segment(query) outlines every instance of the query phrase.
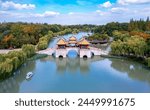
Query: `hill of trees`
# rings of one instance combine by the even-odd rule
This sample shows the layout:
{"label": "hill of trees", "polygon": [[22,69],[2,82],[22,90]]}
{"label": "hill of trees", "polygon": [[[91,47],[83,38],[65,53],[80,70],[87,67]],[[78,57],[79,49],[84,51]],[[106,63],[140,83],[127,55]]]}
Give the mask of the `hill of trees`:
{"label": "hill of trees", "polygon": [[40,38],[52,32],[53,34],[54,32],[54,36],[67,34],[70,33],[76,33],[80,31],[89,31],[90,29],[91,28],[95,26],[93,25],[74,25],[64,26],[55,24],[51,25],[47,24],[41,24],[23,23],[19,22],[17,23],[1,23],[0,26],[0,49],[16,48],[20,48],[25,44],[31,44],[36,45],[39,41]]}
{"label": "hill of trees", "polygon": [[137,20],[135,20],[131,19],[129,23],[123,23],[115,22],[107,23],[106,25],[102,25],[94,27],[93,30],[94,33],[101,33],[101,34],[105,33],[109,35],[110,36],[114,35],[113,34],[113,31],[117,30],[120,31],[126,31],[130,32],[134,31],[139,32],[150,33],[149,30],[150,32],[150,20],[148,16],[146,20],[147,21],[141,20],[143,19]]}
{"label": "hill of trees", "polygon": [[149,16],[146,21],[139,19],[141,20],[135,20],[131,19],[129,24],[127,30],[115,30],[111,33],[114,38],[114,40],[111,45],[111,49],[112,49],[111,53],[114,55],[124,56],[138,58],[139,60],[139,58],[150,67],[150,35],[150,23]]}
{"label": "hill of trees", "polygon": [[36,45],[38,42],[40,37],[41,37],[47,34],[49,30],[53,31],[54,32],[58,32],[64,29],[63,28],[63,27],[59,25],[55,25],[39,24],[35,24],[19,23],[3,23],[1,24],[0,25],[0,47],[1,49],[14,48],[21,48],[23,44],[31,44]]}

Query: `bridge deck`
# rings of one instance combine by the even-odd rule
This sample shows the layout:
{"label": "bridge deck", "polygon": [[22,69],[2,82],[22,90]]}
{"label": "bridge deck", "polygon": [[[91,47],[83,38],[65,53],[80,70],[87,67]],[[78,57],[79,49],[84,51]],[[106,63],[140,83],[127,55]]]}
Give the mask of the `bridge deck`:
{"label": "bridge deck", "polygon": [[68,47],[64,49],[50,48],[48,48],[44,50],[39,51],[36,53],[41,54],[53,55],[55,52],[56,56],[57,57],[61,56],[60,55],[64,57],[66,57],[68,53],[70,50],[74,50],[78,53],[80,57],[83,57],[85,55],[90,58],[93,52],[94,55],[108,55],[108,52],[105,51],[98,48],[92,47],[91,47],[88,49],[81,49],[77,47]]}
{"label": "bridge deck", "polygon": [[52,55],[55,51],[57,49],[53,48],[47,48],[47,49],[36,52],[39,54],[43,54]]}

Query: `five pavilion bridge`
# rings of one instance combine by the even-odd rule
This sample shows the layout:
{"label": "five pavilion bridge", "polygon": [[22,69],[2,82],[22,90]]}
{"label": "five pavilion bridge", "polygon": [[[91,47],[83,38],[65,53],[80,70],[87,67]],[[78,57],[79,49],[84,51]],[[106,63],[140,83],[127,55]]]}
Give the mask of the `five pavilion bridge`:
{"label": "five pavilion bridge", "polygon": [[89,42],[84,38],[79,39],[79,41],[75,38],[77,37],[72,37],[74,36],[70,37],[68,41],[67,40],[63,38],[59,39],[55,48],[48,48],[45,50],[40,51],[36,52],[39,54],[43,54],[52,55],[56,57],[56,58],[61,57],[62,57],[66,58],[69,52],[69,51],[73,50],[77,52],[78,56],[80,56],[80,58],[90,58],[94,55],[108,55],[108,52],[102,50],[94,47],[91,47]]}

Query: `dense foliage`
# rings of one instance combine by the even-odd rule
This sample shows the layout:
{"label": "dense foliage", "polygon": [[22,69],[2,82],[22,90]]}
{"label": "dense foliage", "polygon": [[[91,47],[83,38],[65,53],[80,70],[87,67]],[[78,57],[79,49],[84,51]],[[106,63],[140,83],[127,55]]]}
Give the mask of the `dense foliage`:
{"label": "dense foliage", "polygon": [[27,45],[23,45],[22,50],[18,51],[12,51],[7,54],[0,54],[0,79],[3,79],[8,77],[12,75],[13,71],[14,71],[24,63],[27,59],[28,58],[33,57],[31,56],[35,55],[35,49],[34,45],[28,44]]}
{"label": "dense foliage", "polygon": [[135,20],[131,19],[129,23],[122,23],[114,22],[108,23],[105,25],[96,26],[92,28],[93,30],[93,32],[98,33],[104,34],[105,33],[109,35],[110,36],[114,35],[113,34],[113,31],[117,30],[120,31],[124,31],[133,32],[131,31],[137,32],[141,32],[150,33],[150,21],[148,16],[146,21],[145,21],[141,19],[139,20]]}
{"label": "dense foliage", "polygon": [[[0,26],[0,49],[16,48],[20,48],[25,44],[31,44],[36,45],[39,41],[40,38],[50,33],[49,32],[50,30],[53,34],[53,36],[55,36],[67,34],[72,33],[74,34],[79,32],[80,31],[89,31],[95,26],[93,25],[75,25],[63,26],[55,24],[54,25],[44,24],[39,24],[27,23],[23,23],[17,22],[19,23],[1,23]],[[43,47],[47,45],[44,43],[42,43]]]}
{"label": "dense foliage", "polygon": [[[137,58],[141,61],[139,62],[142,62],[146,64],[150,67],[150,45],[148,43],[147,39],[145,39],[141,37],[136,35],[137,36],[133,36],[127,37],[126,35],[125,39],[121,40],[123,39],[120,40],[120,39],[116,41],[113,41],[111,45],[111,53],[114,55],[124,56],[128,57]],[[123,38],[121,37],[125,35],[123,35],[119,38]]]}
{"label": "dense foliage", "polygon": [[48,31],[50,27],[46,26],[48,25],[35,24],[31,24],[17,23],[2,23],[4,24],[0,24],[0,48],[20,48],[23,46],[21,45],[28,44],[32,44],[36,45],[40,37],[41,37],[46,34],[47,34]]}
{"label": "dense foliage", "polygon": [[144,57],[144,55],[146,51],[147,45],[145,41],[146,40],[141,37],[137,36],[132,36],[122,41],[120,40],[114,41],[111,45],[112,53],[116,55],[128,56],[143,57]]}
{"label": "dense foliage", "polygon": [[142,58],[146,63],[147,61],[148,66],[150,66],[150,59],[149,61],[150,53],[150,22],[148,17],[146,21],[141,20],[137,21],[131,20],[128,26],[128,31],[120,31],[116,30],[112,32],[112,34],[114,38],[114,42],[112,42],[111,46],[112,54],[116,55],[125,56],[131,57],[131,56],[135,58]]}
{"label": "dense foliage", "polygon": [[112,36],[112,32],[116,30],[123,31],[127,31],[128,29],[128,23],[124,23],[112,22],[113,23],[109,23],[105,25],[101,25],[96,27],[95,28],[93,31],[94,33],[107,34],[110,36]]}
{"label": "dense foliage", "polygon": [[95,33],[96,34],[92,34],[92,35],[88,37],[88,40],[99,40],[100,41],[109,40],[109,36],[107,34],[103,34]]}
{"label": "dense foliage", "polygon": [[15,70],[25,62],[27,58],[26,54],[22,51],[12,51],[14,52],[9,52],[9,53],[4,55],[0,55],[0,58],[2,62],[0,62],[0,78],[2,79],[10,76],[11,74],[12,76],[12,72]]}
{"label": "dense foliage", "polygon": [[40,38],[38,44],[37,45],[37,49],[40,50],[46,49],[48,46],[49,41],[51,40],[53,36],[53,32],[51,31],[49,31],[48,34]]}
{"label": "dense foliage", "polygon": [[35,56],[35,46],[30,44],[27,44],[22,46],[22,50],[25,54],[26,53],[27,58],[29,58],[33,56],[34,54]]}
{"label": "dense foliage", "polygon": [[147,59],[148,67],[150,67],[150,57],[148,58]]}
{"label": "dense foliage", "polygon": [[131,19],[129,24],[128,27],[128,31],[150,31],[150,21],[148,16],[146,21],[145,21],[141,19],[139,20],[135,20]]}

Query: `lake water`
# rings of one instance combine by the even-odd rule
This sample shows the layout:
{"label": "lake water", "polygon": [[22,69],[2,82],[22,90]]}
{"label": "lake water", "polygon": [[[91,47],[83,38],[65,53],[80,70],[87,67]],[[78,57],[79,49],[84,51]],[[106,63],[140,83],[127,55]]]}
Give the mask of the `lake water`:
{"label": "lake water", "polygon": [[[129,93],[138,92],[150,92],[150,70],[138,63],[133,61],[123,59],[105,58],[101,58],[100,56],[96,56],[90,59],[86,59],[86,60],[78,58],[77,53],[73,51],[70,51],[68,55],[70,57],[68,58],[59,59],[49,56],[45,58],[39,59],[35,61],[30,61],[24,64],[19,70],[15,72],[17,74],[2,82],[0,82],[0,92],[36,92],[45,93],[54,92],[58,93],[62,92],[64,93],[73,92],[77,93],[88,92],[86,93],[92,92],[96,93],[105,92],[124,92]],[[34,73],[34,75],[30,80],[26,80],[26,75],[29,71]],[[56,39],[54,39],[50,42],[49,47],[54,47],[58,39],[57,37]],[[87,34],[88,33],[80,33],[76,35],[78,39]],[[64,38],[68,38],[72,35],[65,35]]]}

